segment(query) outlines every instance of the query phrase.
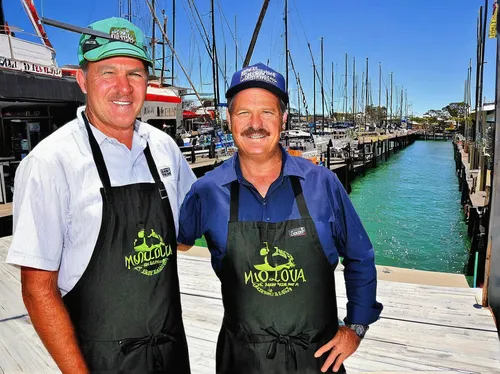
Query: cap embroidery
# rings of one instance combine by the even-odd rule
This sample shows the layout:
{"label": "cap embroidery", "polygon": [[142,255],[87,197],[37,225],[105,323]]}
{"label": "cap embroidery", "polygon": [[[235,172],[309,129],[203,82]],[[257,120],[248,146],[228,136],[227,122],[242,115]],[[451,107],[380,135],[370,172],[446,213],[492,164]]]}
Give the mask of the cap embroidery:
{"label": "cap embroidery", "polygon": [[258,67],[251,67],[246,69],[241,72],[241,76],[240,81],[242,82],[250,80],[258,80],[270,83],[275,85],[279,84],[276,78],[276,72],[268,71],[261,69]]}
{"label": "cap embroidery", "polygon": [[134,31],[130,30],[131,29],[124,28],[112,27],[110,30],[110,34],[111,38],[129,43],[136,44],[136,37]]}

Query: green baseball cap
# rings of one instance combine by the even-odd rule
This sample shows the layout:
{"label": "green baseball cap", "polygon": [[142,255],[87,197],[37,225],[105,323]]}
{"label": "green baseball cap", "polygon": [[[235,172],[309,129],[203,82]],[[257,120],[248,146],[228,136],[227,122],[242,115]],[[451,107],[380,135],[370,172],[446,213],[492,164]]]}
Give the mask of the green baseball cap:
{"label": "green baseball cap", "polygon": [[123,56],[138,58],[152,65],[152,61],[147,51],[144,34],[140,29],[126,19],[116,17],[112,17],[93,23],[87,27],[91,29],[105,33],[110,35],[110,39],[93,36],[83,33],[79,41],[78,54],[79,65],[87,61],[93,62],[112,57]]}

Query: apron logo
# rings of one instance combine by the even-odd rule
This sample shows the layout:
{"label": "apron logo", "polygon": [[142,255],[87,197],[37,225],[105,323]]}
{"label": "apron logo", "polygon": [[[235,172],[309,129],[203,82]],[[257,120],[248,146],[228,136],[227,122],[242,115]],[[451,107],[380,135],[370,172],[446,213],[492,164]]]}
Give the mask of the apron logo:
{"label": "apron logo", "polygon": [[135,254],[125,256],[125,267],[129,270],[133,269],[144,275],[151,276],[158,274],[164,269],[168,261],[168,257],[173,253],[170,245],[166,246],[161,235],[157,235],[152,228],[150,235],[146,235],[145,230],[142,229],[138,232],[137,237],[134,241],[134,246]]}
{"label": "apron logo", "polygon": [[170,167],[165,167],[160,169],[160,174],[163,176],[161,177],[166,177],[171,176],[171,171]]}
{"label": "apron logo", "polygon": [[298,228],[297,228],[289,230],[289,236],[292,237],[298,237],[305,236],[307,235],[305,227],[300,227]]}
{"label": "apron logo", "polygon": [[265,247],[260,250],[260,256],[264,257],[264,263],[252,266],[255,270],[252,269],[244,274],[245,280],[245,284],[251,283],[254,288],[260,293],[269,296],[281,296],[291,292],[302,283],[306,282],[306,280],[303,269],[296,267],[293,256],[275,246],[273,254],[269,248],[268,242],[264,242]]}

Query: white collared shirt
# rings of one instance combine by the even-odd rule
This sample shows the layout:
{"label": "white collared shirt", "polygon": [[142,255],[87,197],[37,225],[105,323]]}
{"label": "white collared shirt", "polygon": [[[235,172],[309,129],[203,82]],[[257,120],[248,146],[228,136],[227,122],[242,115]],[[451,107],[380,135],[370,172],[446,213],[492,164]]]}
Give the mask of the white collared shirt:
{"label": "white collared shirt", "polygon": [[[92,154],[81,114],[86,107],[79,107],[76,119],[63,126],[41,142],[24,158],[16,172],[13,208],[14,229],[12,242],[7,258],[7,263],[51,271],[59,270],[58,285],[63,295],[72,289],[87,267],[97,240],[102,218],[102,201],[100,190],[102,186]],[[168,194],[177,232],[180,205],[196,178],[173,139],[165,133],[147,124],[136,121],[131,150],[117,140],[107,136],[93,126],[90,126],[102,152],[112,186],[118,186],[143,182],[154,182],[143,151],[148,143],[157,168]]]}

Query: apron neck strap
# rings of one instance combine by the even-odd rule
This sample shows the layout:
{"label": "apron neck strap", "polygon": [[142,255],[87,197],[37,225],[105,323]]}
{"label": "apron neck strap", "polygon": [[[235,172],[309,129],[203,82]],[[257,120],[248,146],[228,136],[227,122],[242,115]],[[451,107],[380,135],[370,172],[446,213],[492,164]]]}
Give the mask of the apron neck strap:
{"label": "apron neck strap", "polygon": [[294,193],[297,205],[301,218],[306,218],[310,217],[309,211],[306,203],[300,181],[299,177],[295,176],[290,176],[290,180]]}
{"label": "apron neck strap", "polygon": [[230,200],[230,221],[238,221],[239,205],[239,198],[240,184],[238,180],[236,180],[231,183]]}
{"label": "apron neck strap", "polygon": [[107,170],[102,153],[90,127],[86,114],[82,111],[82,116],[89,139],[90,146],[97,169],[100,178],[104,188],[104,192],[110,191],[111,187],[110,179]]}
{"label": "apron neck strap", "polygon": [[164,185],[160,177],[155,163],[153,158],[149,147],[149,142],[144,150],[144,155],[145,155],[150,172],[154,180],[155,184],[159,191],[162,200],[168,198],[168,195]]}
{"label": "apron neck strap", "polygon": [[[298,209],[301,218],[306,218],[310,217],[309,211],[306,204],[299,178],[296,176],[289,176],[290,180],[294,194]],[[236,180],[231,183],[230,192],[230,221],[234,222],[238,221],[239,205],[239,200],[240,184],[238,180]]]}

